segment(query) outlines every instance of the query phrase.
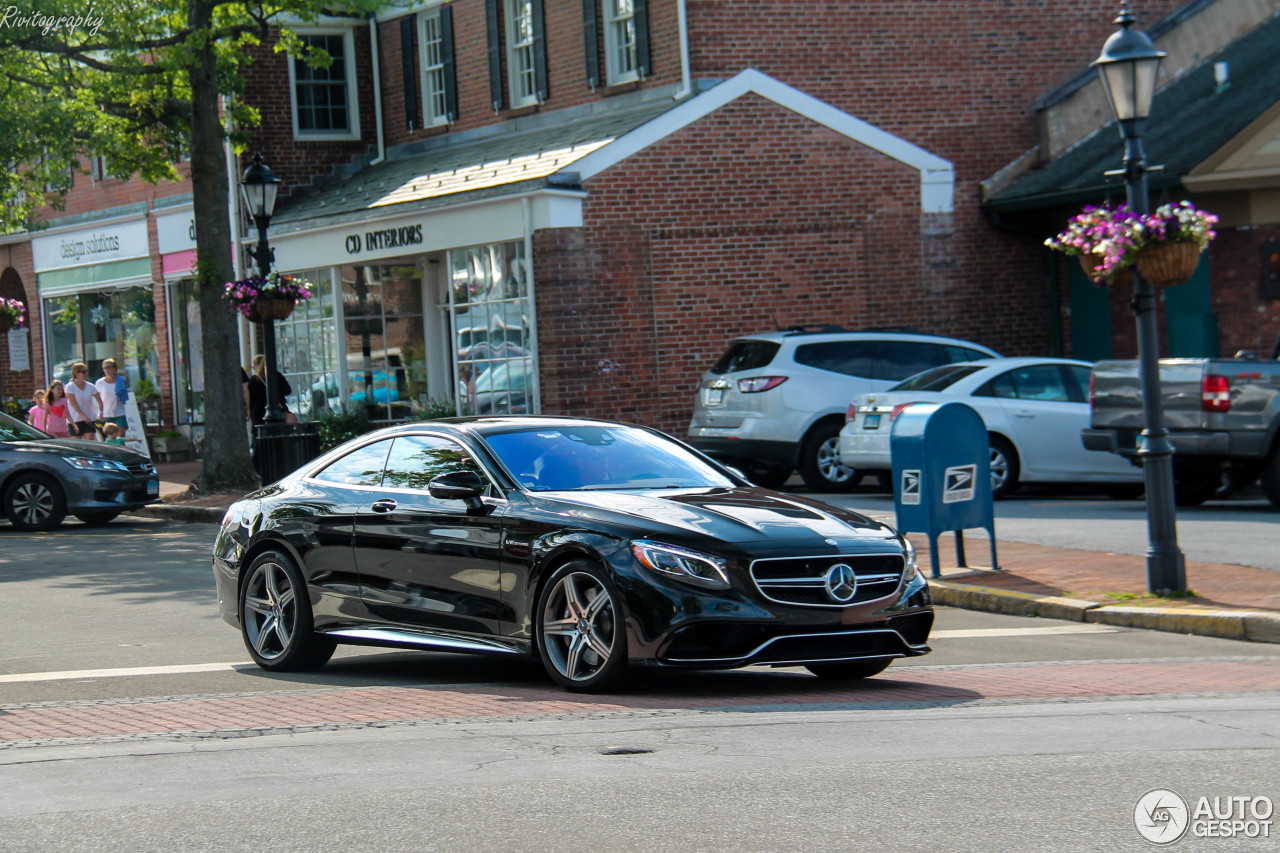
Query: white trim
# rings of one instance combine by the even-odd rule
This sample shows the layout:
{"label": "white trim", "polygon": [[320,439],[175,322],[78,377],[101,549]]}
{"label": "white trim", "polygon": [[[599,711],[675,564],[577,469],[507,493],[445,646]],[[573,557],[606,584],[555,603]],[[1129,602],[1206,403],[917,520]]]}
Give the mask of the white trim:
{"label": "white trim", "polygon": [[[517,109],[538,104],[536,37],[533,33],[534,25],[532,17],[536,12],[529,0],[508,0],[502,4],[505,36],[504,42],[506,63],[508,75],[508,109]],[[531,36],[527,48],[516,47],[515,30],[517,6],[522,8],[525,3],[529,4]],[[528,50],[532,73],[531,77],[532,85],[530,95],[518,97],[522,75],[516,60],[519,50]]]}
{"label": "white trim", "polygon": [[25,232],[28,237],[36,239],[72,232],[87,230],[114,225],[135,220],[145,220],[151,211],[144,211],[134,213],[78,222],[74,224],[51,227],[35,231]]}
{"label": "white trim", "polygon": [[746,69],[733,77],[682,103],[660,116],[571,164],[563,171],[577,173],[581,180],[588,179],[748,93],[753,93],[812,120],[917,170],[920,174],[922,213],[951,213],[954,208],[954,168],[950,162],[754,69]]}
{"label": "white trim", "polygon": [[452,0],[422,0],[422,2],[410,3],[403,5],[395,6],[375,14],[374,19],[379,23],[384,23],[400,19],[408,15],[414,15],[424,12],[432,12]]}
{"label": "white trim", "polygon": [[291,56],[287,57],[293,138],[299,141],[357,141],[361,139],[353,30],[349,27],[298,26],[289,28],[298,36],[341,35],[344,41],[344,65],[347,93],[349,132],[304,132],[299,130],[295,63],[301,60]]}
{"label": "white trim", "polygon": [[[616,23],[619,19],[614,16],[616,8],[616,0],[605,0],[601,9],[605,33],[606,85],[619,85],[636,81],[641,79],[638,66],[639,56],[632,56],[638,65],[629,72],[622,72],[618,69],[620,56],[620,46],[616,33]],[[634,5],[629,19],[635,28]],[[633,52],[638,47],[633,44]]]}
{"label": "white trim", "polygon": [[[441,30],[441,18],[440,7],[436,6],[431,10],[419,13],[415,21],[417,29],[419,53],[419,84],[421,95],[423,115],[423,129],[449,125],[447,101],[447,80],[443,81],[446,87],[446,102],[443,113],[433,116],[427,73],[428,66],[426,29],[428,21],[436,20],[437,30]],[[442,62],[439,72],[444,75],[443,39],[441,31],[441,50]]]}

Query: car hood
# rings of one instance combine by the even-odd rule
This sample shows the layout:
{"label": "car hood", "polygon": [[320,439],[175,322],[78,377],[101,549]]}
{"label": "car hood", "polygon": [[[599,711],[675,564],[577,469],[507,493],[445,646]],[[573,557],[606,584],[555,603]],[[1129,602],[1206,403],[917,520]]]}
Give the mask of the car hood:
{"label": "car hood", "polygon": [[882,541],[895,535],[888,526],[850,510],[793,495],[787,495],[756,488],[712,488],[704,489],[527,493],[531,503],[543,509],[580,518],[625,525],[649,535],[660,535],[663,528],[708,536],[719,541],[738,543],[831,539],[843,543],[854,541]]}
{"label": "car hood", "polygon": [[93,458],[104,458],[135,465],[147,458],[141,454],[124,446],[104,444],[77,439],[41,439],[39,440],[5,442],[8,447],[15,450],[50,453],[65,456],[75,456]]}

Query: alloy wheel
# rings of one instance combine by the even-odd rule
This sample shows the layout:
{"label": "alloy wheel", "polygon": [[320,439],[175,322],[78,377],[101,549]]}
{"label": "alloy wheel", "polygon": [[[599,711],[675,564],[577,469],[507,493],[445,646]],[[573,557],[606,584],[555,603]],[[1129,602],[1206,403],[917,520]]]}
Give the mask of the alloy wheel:
{"label": "alloy wheel", "polygon": [[1009,460],[1000,448],[990,447],[990,466],[992,490],[994,494],[999,494],[1009,475]]}
{"label": "alloy wheel", "polygon": [[265,660],[277,659],[287,651],[297,626],[297,591],[283,567],[274,561],[266,561],[257,565],[248,581],[244,597],[244,623],[247,637],[255,652]]}
{"label": "alloy wheel", "polygon": [[618,623],[616,610],[611,595],[598,579],[584,572],[572,572],[560,578],[546,598],[541,625],[546,656],[563,678],[576,682],[587,681],[601,671],[611,660],[617,640]]}
{"label": "alloy wheel", "polygon": [[837,436],[828,439],[819,446],[816,454],[818,470],[824,478],[833,484],[842,484],[849,480],[855,473],[854,469],[840,463],[838,450],[839,440]]}
{"label": "alloy wheel", "polygon": [[12,494],[10,505],[12,512],[20,524],[37,529],[46,523],[54,511],[55,498],[52,492],[45,483],[35,480],[30,480],[19,485]]}

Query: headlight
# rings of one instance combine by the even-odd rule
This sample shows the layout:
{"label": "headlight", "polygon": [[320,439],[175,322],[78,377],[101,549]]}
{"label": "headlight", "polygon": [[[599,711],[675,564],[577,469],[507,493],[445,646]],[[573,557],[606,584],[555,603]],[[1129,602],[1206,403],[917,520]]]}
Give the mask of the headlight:
{"label": "headlight", "polygon": [[905,550],[904,558],[905,562],[903,576],[910,576],[913,571],[918,571],[918,565],[916,551],[914,546],[905,535],[900,536]]}
{"label": "headlight", "polygon": [[675,578],[684,582],[712,589],[726,589],[730,587],[724,562],[717,557],[681,547],[645,540],[634,540],[631,544],[632,553],[645,567],[658,574]]}
{"label": "headlight", "polygon": [[113,460],[100,458],[78,457],[62,457],[65,462],[75,468],[83,470],[110,471],[122,471],[127,472],[127,468],[122,464]]}

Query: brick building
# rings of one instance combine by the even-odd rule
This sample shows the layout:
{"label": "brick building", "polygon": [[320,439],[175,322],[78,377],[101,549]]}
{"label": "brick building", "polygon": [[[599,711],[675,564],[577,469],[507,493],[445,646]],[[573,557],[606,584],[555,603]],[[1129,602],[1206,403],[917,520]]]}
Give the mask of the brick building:
{"label": "brick building", "polygon": [[[328,20],[298,32],[335,61],[317,70],[264,48],[250,69],[246,96],[264,115],[253,144],[286,185],[270,231],[279,269],[305,274],[319,285],[319,295],[278,326],[280,364],[295,390],[290,407],[306,413],[346,401],[392,419],[426,410],[571,412],[640,422],[683,433],[699,376],[733,335],[797,323],[912,327],[977,340],[1008,354],[1086,351],[1081,312],[1100,310],[1096,293],[1079,297],[1040,243],[1066,217],[1066,196],[1047,199],[1027,181],[1058,181],[1067,157],[1111,129],[1087,67],[1113,28],[1114,0],[843,3],[682,0],[452,0],[359,21]],[[1276,3],[1253,0],[1149,0],[1134,9],[1160,45],[1180,45],[1162,72],[1165,90],[1271,20]],[[1254,261],[1216,247],[1256,242],[1270,210],[1244,205],[1210,253],[1217,315],[1275,317],[1276,305],[1245,285]],[[166,423],[197,415],[183,409],[175,330],[164,260],[179,244],[161,244],[157,200],[146,201],[159,340],[163,313],[168,360],[159,360]],[[32,305],[38,303],[30,250],[18,239],[3,245]],[[1115,356],[1127,355],[1120,294],[1100,306],[1118,314],[1107,336]],[[60,361],[33,330],[35,370],[56,370]],[[1101,200],[1107,188],[1090,184],[1069,200]]]}

